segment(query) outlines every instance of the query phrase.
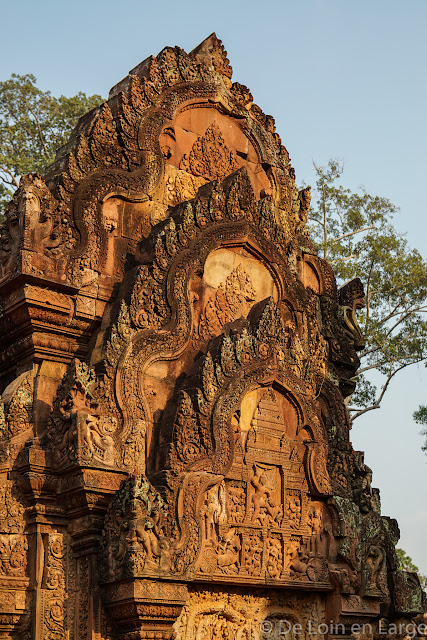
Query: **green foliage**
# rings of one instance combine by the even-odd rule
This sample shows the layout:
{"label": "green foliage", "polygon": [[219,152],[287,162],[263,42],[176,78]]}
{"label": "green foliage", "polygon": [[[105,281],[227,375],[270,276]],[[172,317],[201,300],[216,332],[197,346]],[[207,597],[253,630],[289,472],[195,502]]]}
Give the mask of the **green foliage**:
{"label": "green foliage", "polygon": [[[388,199],[368,194],[363,188],[354,193],[342,186],[339,181],[343,172],[342,163],[332,159],[326,167],[316,166],[317,178],[314,202],[310,216],[312,236],[319,248],[319,252],[332,264],[340,284],[359,276],[366,287],[366,309],[359,311],[359,323],[366,339],[366,347],[360,355],[361,359],[357,389],[351,400],[351,409],[353,419],[372,409],[379,408],[390,382],[399,371],[408,366],[424,360],[427,356],[427,264],[417,250],[410,248],[405,238],[393,228],[392,219],[397,209]],[[379,373],[382,381],[378,389],[365,375],[375,371]]]}
{"label": "green foliage", "polygon": [[403,550],[399,548],[396,548],[396,552],[398,557],[399,564],[398,569],[417,573],[420,580],[421,586],[424,590],[427,589],[427,577],[419,573],[419,569],[414,563],[411,557]]}
{"label": "green foliage", "polygon": [[30,171],[42,172],[54,160],[56,150],[66,143],[80,116],[103,102],[99,95],[87,96],[81,92],[70,98],[63,96],[56,98],[48,91],[41,91],[36,85],[36,78],[30,74],[22,76],[13,74],[9,80],[0,82],[0,212],[4,210],[5,203],[9,200],[18,185],[20,176]]}
{"label": "green foliage", "polygon": [[413,414],[414,421],[424,426],[424,427],[421,431],[421,435],[425,436],[426,439],[423,446],[422,445],[422,450],[427,454],[427,406],[421,405]]}

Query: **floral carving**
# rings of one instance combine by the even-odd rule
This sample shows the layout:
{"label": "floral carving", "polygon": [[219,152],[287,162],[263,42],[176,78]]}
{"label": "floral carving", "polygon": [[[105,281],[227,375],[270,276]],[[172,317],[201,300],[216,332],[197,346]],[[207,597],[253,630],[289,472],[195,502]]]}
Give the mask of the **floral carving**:
{"label": "floral carving", "polygon": [[0,534],[0,575],[20,577],[24,577],[26,573],[28,542],[26,537],[21,534],[12,534],[6,535]]}
{"label": "floral carving", "polygon": [[25,527],[25,522],[24,517],[25,507],[17,495],[17,491],[12,482],[5,482],[0,488],[0,533],[22,533]]}
{"label": "floral carving", "polygon": [[34,377],[32,373],[27,373],[21,375],[6,391],[3,397],[3,402],[1,403],[2,419],[5,433],[12,437],[26,431],[32,427],[34,384]]}
{"label": "floral carving", "polygon": [[71,556],[71,552],[68,546],[66,538],[62,533],[52,532],[47,537],[45,568],[43,586],[44,590],[42,603],[44,611],[43,622],[43,637],[49,640],[54,640],[65,636],[74,624],[73,616],[75,600],[75,579],[74,560]]}
{"label": "floral carving", "polygon": [[198,339],[204,341],[218,335],[225,324],[234,320],[240,317],[246,317],[255,299],[255,291],[250,276],[246,273],[241,265],[238,265],[227,277],[225,281],[220,284],[215,294],[210,297],[206,304],[200,317],[198,326],[196,332]]}
{"label": "floral carving", "polygon": [[220,129],[215,122],[207,128],[204,134],[194,144],[189,154],[187,165],[182,164],[181,168],[186,169],[196,176],[202,177],[208,180],[222,179],[233,172],[237,167],[237,159],[236,152],[227,147]]}

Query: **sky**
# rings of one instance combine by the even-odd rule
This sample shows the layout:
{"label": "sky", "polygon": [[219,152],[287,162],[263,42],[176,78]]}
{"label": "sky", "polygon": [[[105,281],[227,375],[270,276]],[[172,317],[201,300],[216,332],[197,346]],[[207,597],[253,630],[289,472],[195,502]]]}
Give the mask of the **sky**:
{"label": "sky", "polygon": [[[274,0],[259,2],[234,0],[196,1],[74,0],[70,3],[59,0],[20,0],[18,5],[0,0],[3,28],[0,43],[0,81],[14,74],[34,73],[40,87],[55,94],[73,95],[79,91],[107,97],[109,89],[151,53],[155,55],[166,45],[179,45],[188,52],[212,32],[222,39],[234,70],[233,79],[248,86],[263,111],[274,115],[277,129],[291,157],[298,183],[314,183],[312,160],[324,165],[332,157],[344,160],[343,183],[352,190],[362,185],[372,194],[387,197],[401,209],[395,220],[396,227],[407,235],[407,240],[427,258],[427,156],[425,151],[427,140],[427,0]],[[420,449],[423,440],[411,414],[427,398],[427,370],[414,366],[395,379],[381,409],[370,412],[355,422],[351,435],[354,448],[366,451],[365,460],[373,469],[374,485],[381,489],[383,513],[398,518],[401,530],[401,545],[427,575],[427,501],[424,494],[427,483],[427,459]]]}

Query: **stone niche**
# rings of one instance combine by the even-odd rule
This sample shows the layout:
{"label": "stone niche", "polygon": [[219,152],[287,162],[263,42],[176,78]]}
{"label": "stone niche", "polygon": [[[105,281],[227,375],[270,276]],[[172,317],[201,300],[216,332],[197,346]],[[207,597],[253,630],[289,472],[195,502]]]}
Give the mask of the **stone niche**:
{"label": "stone niche", "polygon": [[364,340],[357,323],[357,311],[363,304],[363,286],[358,278],[338,290],[331,266],[319,257],[306,228],[311,189],[297,190],[289,155],[275,129],[274,120],[256,105],[248,88],[231,80],[232,71],[222,44],[213,33],[190,53],[171,46],[142,62],[111,90],[109,100],[83,118],[44,176],[25,175],[9,206],[0,234],[0,639],[11,640],[141,640],[147,638],[186,640],[274,640],[289,629],[291,639],[310,638],[326,622],[329,637],[350,638],[352,623],[370,623],[374,640],[380,619],[407,621],[426,608],[417,575],[399,571],[395,548],[400,535],[396,521],[381,515],[379,491],[372,487],[372,473],[349,440],[350,423],[345,401],[352,392]]}
{"label": "stone niche", "polygon": [[206,103],[186,104],[185,109],[178,113],[174,120],[166,124],[162,131],[159,139],[160,147],[168,165],[184,172],[188,175],[205,182],[217,179],[222,179],[240,167],[245,167],[250,178],[255,194],[259,198],[262,192],[270,189],[270,181],[264,167],[260,156],[250,138],[250,132],[246,129],[245,123],[222,111],[227,109],[219,102],[214,108]]}

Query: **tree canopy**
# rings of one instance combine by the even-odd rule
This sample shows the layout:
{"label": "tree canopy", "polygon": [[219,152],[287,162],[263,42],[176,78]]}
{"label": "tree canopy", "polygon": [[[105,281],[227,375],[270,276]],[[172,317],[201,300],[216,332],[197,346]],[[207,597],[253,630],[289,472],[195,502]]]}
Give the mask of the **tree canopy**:
{"label": "tree canopy", "polygon": [[[397,232],[393,225],[393,216],[398,209],[388,199],[371,195],[362,189],[355,193],[344,187],[340,182],[344,167],[339,161],[330,160],[327,166],[315,166],[317,178],[314,202],[309,220],[312,236],[319,248],[319,253],[332,264],[340,284],[359,276],[365,286],[366,306],[359,314],[359,323],[366,340],[365,349],[360,353],[361,360],[356,391],[352,396],[349,409],[353,420],[370,410],[379,408],[391,381],[402,369],[425,360],[427,356],[427,264],[417,250],[410,247],[403,235]],[[381,374],[380,385],[373,384],[370,375],[374,372]]]}
{"label": "tree canopy", "polygon": [[398,569],[417,573],[421,583],[421,587],[425,590],[427,589],[427,576],[420,574],[419,568],[415,565],[411,557],[403,550],[399,548],[396,548],[396,552],[398,557],[399,565]]}
{"label": "tree canopy", "polygon": [[420,407],[413,413],[413,417],[415,421],[419,424],[423,425],[423,429],[421,431],[421,435],[425,436],[425,440],[422,449],[427,454],[427,405],[420,405]]}
{"label": "tree canopy", "polygon": [[54,159],[56,150],[64,144],[81,116],[102,102],[101,96],[97,95],[87,96],[81,92],[72,97],[55,97],[48,91],[42,91],[36,85],[36,78],[30,74],[21,76],[12,73],[11,79],[0,82],[0,215],[19,183],[20,176],[30,171],[43,171]]}

